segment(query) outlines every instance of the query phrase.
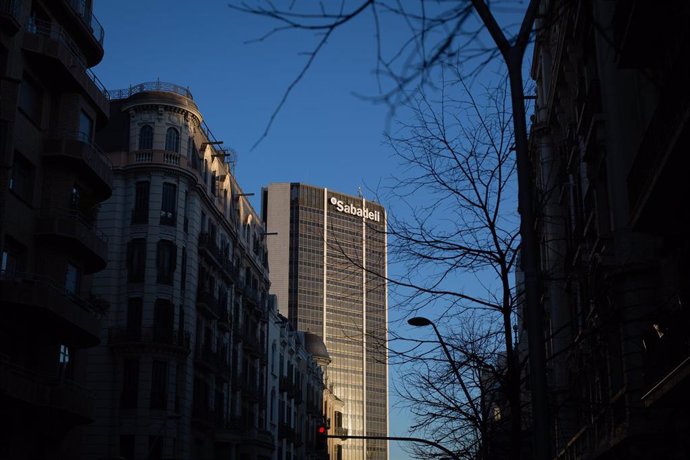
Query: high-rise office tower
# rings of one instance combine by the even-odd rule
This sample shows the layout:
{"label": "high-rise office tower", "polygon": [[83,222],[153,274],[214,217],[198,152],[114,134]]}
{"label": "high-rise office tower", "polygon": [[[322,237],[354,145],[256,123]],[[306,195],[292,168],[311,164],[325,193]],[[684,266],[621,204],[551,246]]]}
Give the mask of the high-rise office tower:
{"label": "high-rise office tower", "polygon": [[[387,314],[385,211],[381,205],[326,189],[295,183],[270,184],[262,193],[262,211],[269,235],[267,239],[271,290],[277,297],[279,306],[297,328],[323,337],[332,361],[327,371],[327,386],[344,403],[342,412],[335,411],[330,433],[376,436],[386,436],[388,431],[386,330]],[[330,446],[332,458],[352,460],[386,459],[388,455],[387,442],[375,440],[347,440]]]}

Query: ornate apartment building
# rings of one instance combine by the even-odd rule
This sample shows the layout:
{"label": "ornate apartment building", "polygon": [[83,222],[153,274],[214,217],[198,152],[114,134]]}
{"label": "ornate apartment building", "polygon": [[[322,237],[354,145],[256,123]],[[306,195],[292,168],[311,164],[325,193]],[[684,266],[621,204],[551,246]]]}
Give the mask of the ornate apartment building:
{"label": "ornate apartment building", "polygon": [[109,241],[108,268],[95,277],[93,291],[108,301],[111,309],[100,333],[101,345],[90,352],[89,386],[96,392],[96,422],[82,432],[82,458],[213,458],[262,460],[271,458],[274,447],[267,419],[267,300],[268,278],[264,228],[233,175],[233,151],[223,149],[207,128],[189,90],[175,85],[154,81],[111,92],[111,122],[97,136],[113,167],[113,196],[101,206],[98,222]]}
{"label": "ornate apartment building", "polygon": [[541,254],[545,291],[543,298],[548,320],[548,357],[554,458],[568,459],[687,458],[690,447],[688,440],[690,380],[690,283],[689,190],[687,186],[687,153],[690,148],[690,32],[690,4],[685,1],[664,2],[580,0],[570,2],[542,1],[532,72],[537,87],[536,110],[532,127],[531,144],[542,209],[538,224],[542,238]]}
{"label": "ornate apartment building", "polygon": [[330,403],[328,393],[324,391],[324,377],[331,359],[321,338],[315,335],[295,330],[288,320],[278,312],[275,296],[270,296],[268,345],[269,349],[269,367],[267,389],[269,426],[274,438],[275,452],[272,458],[276,460],[325,460],[329,459],[325,439],[319,439],[318,427],[327,425],[327,421],[324,417],[324,407]]}
{"label": "ornate apartment building", "polygon": [[3,421],[0,433],[0,459],[44,459],[75,458],[75,429],[92,421],[95,416],[93,394],[86,389],[87,358],[85,350],[99,343],[99,321],[107,306],[92,291],[92,276],[105,267],[108,260],[106,238],[97,228],[95,220],[99,204],[111,196],[113,181],[109,161],[94,144],[94,133],[107,122],[109,114],[108,94],[89,68],[102,60],[104,31],[91,10],[91,2],[71,0],[40,1],[2,0],[0,4],[0,311],[0,417]]}

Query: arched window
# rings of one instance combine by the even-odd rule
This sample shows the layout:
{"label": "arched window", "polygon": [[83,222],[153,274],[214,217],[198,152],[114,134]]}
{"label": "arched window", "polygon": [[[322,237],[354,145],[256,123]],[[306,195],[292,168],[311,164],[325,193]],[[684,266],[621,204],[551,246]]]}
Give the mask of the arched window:
{"label": "arched window", "polygon": [[149,125],[145,125],[141,127],[139,135],[139,150],[148,149],[152,149],[153,145],[153,127]]}
{"label": "arched window", "polygon": [[166,137],[165,150],[179,152],[180,144],[180,137],[179,133],[176,129],[171,127],[167,129]]}

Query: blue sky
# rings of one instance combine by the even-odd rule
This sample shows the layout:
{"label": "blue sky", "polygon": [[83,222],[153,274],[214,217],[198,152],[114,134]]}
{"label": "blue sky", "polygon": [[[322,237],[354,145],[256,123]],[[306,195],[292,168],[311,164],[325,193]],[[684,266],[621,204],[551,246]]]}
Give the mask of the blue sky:
{"label": "blue sky", "polygon": [[244,44],[270,28],[267,22],[231,11],[225,2],[205,2],[204,8],[192,7],[186,1],[128,1],[108,2],[102,0],[94,4],[95,14],[106,30],[105,59],[94,70],[108,89],[117,89],[141,82],[160,80],[188,86],[208,125],[217,138],[238,152],[237,177],[245,192],[259,192],[262,186],[271,182],[296,181],[332,188],[345,193],[356,194],[359,187],[373,186],[390,170],[389,153],[381,143],[387,109],[356,97],[353,93],[376,94],[376,84],[370,73],[373,62],[371,47],[358,32],[334,37],[319,60],[295,91],[275,122],[267,138],[252,150],[291,79],[296,75],[305,59],[300,53],[307,50],[311,41],[301,34],[285,34],[263,43]]}
{"label": "blue sky", "polygon": [[[379,90],[373,72],[375,62],[373,29],[365,21],[350,25],[332,38],[301,83],[295,89],[264,140],[252,149],[262,134],[285,89],[301,68],[306,58],[302,53],[313,46],[313,36],[297,33],[285,33],[262,42],[244,43],[270,30],[272,23],[235,12],[223,1],[205,1],[202,8],[179,0],[116,1],[97,0],[94,5],[94,13],[105,29],[105,58],[94,70],[108,89],[121,89],[138,83],[158,80],[188,86],[206,122],[215,136],[238,153],[236,175],[243,191],[256,193],[253,202],[258,212],[261,187],[273,182],[302,182],[355,195],[360,187],[369,198],[374,197],[366,190],[373,189],[397,170],[390,149],[383,144],[383,133],[387,126],[387,108],[354,95],[376,96]],[[390,435],[405,436],[411,420],[405,412],[390,408]],[[403,460],[409,458],[395,443],[391,443],[390,459]],[[411,333],[409,326],[392,323],[391,327],[404,334]],[[389,399],[393,407],[398,399],[392,391]],[[387,38],[396,42],[395,28]]]}

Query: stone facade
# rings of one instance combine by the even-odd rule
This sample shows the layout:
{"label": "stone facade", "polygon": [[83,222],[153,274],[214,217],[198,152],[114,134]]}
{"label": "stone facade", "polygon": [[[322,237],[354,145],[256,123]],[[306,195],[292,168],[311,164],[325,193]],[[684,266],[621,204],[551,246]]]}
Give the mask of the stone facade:
{"label": "stone facade", "polygon": [[222,149],[205,124],[189,90],[156,81],[112,92],[112,119],[107,128],[99,133],[100,142],[113,164],[114,194],[102,207],[98,220],[109,241],[108,268],[94,280],[94,290],[112,305],[101,333],[101,346],[92,352],[89,385],[97,391],[97,421],[83,434],[83,457],[269,459],[273,451],[273,441],[266,422],[267,310],[268,273],[263,224],[233,177],[233,151]]}
{"label": "stone facade", "polygon": [[687,260],[690,253],[687,172],[690,95],[688,88],[690,40],[687,31],[690,13],[688,2],[674,1],[659,5],[647,2],[585,0],[572,2],[542,1],[532,72],[537,91],[531,138],[539,203],[543,203],[538,225],[542,241],[541,255],[545,291],[543,296],[547,317],[550,399],[554,457],[565,459],[596,458],[687,458],[689,417],[687,413],[690,378],[690,316]]}

